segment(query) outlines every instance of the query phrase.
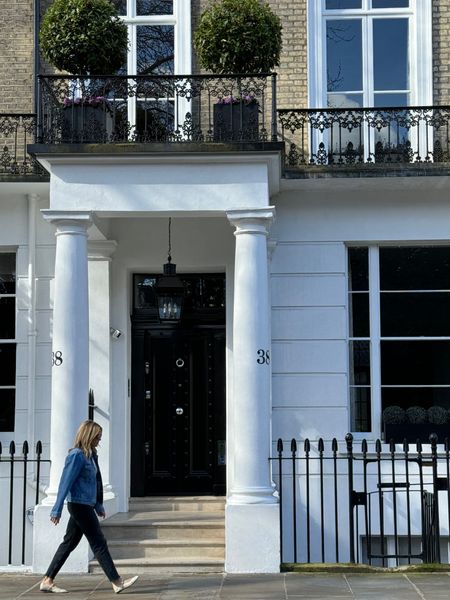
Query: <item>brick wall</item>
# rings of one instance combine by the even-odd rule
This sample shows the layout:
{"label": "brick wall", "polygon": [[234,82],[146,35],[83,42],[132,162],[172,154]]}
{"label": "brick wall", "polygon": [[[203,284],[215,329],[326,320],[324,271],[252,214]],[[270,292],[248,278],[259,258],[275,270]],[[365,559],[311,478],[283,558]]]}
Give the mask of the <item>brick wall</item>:
{"label": "brick wall", "polygon": [[33,67],[34,63],[33,54],[33,7],[32,0],[0,0],[0,112],[33,112]]}
{"label": "brick wall", "polygon": [[450,104],[450,0],[433,0],[433,103],[439,105]]}

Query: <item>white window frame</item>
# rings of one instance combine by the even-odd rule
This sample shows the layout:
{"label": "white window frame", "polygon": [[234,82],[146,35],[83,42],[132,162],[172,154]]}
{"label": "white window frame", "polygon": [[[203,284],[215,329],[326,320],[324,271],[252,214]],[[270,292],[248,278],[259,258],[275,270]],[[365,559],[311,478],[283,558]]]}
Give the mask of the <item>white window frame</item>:
{"label": "white window frame", "polygon": [[[325,22],[326,18],[375,16],[388,18],[406,16],[410,17],[409,39],[410,75],[410,106],[432,105],[432,3],[428,0],[410,0],[410,8],[374,9],[369,9],[371,0],[362,0],[362,9],[325,10],[325,0],[308,0],[308,21],[307,28],[308,50],[308,104],[310,108],[326,108],[327,92],[326,63],[326,39]],[[364,72],[368,73],[368,65],[364,64]],[[370,78],[372,68],[370,65],[370,72],[365,76]],[[363,90],[366,97],[371,90]]]}
{"label": "white window frame", "polygon": [[[174,27],[174,75],[191,75],[192,65],[191,0],[173,0],[173,14],[140,16],[136,16],[136,0],[127,0],[127,14],[119,17],[128,25],[128,34],[130,46],[127,58],[127,75],[135,75],[137,63],[137,38],[136,34],[138,25],[170,25]],[[136,98],[128,98],[128,119],[132,127],[136,122]],[[180,98],[178,109],[175,109],[175,114],[186,114],[189,109],[189,102]]]}

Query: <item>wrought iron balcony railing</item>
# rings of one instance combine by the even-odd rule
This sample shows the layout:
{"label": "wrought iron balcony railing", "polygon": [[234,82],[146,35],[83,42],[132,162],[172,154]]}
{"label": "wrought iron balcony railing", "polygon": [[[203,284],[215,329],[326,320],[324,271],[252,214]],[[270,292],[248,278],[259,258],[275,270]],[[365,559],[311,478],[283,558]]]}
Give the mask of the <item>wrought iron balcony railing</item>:
{"label": "wrought iron balcony railing", "polygon": [[209,75],[169,76],[102,76],[94,77],[40,76],[39,142],[46,144],[152,142],[176,143],[243,142],[264,142],[276,139],[275,73],[250,75],[213,76]]}
{"label": "wrought iron balcony railing", "polygon": [[449,132],[450,106],[428,106],[424,107],[349,108],[303,109],[286,109],[278,110],[282,138],[286,145],[286,168],[299,168],[319,166],[347,166],[391,164],[401,165],[415,163],[450,163],[450,139]]}
{"label": "wrought iron balcony railing", "polygon": [[0,177],[11,177],[16,178],[36,175],[41,176],[46,173],[39,163],[27,153],[27,144],[34,142],[36,130],[36,115],[32,114],[0,114]]}

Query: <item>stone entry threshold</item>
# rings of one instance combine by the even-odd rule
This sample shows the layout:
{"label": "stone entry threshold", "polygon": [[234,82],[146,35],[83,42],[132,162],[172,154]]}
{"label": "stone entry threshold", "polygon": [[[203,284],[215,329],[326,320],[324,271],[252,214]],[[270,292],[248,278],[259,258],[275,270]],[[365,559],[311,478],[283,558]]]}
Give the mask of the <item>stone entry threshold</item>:
{"label": "stone entry threshold", "polygon": [[[225,519],[224,515],[225,501],[224,497],[197,496],[199,497],[171,497],[135,498],[130,500],[128,513],[119,513],[103,522],[102,527],[111,553],[119,572],[148,573],[220,573],[224,572],[225,548]],[[91,573],[102,573],[97,561],[91,561],[89,568]]]}

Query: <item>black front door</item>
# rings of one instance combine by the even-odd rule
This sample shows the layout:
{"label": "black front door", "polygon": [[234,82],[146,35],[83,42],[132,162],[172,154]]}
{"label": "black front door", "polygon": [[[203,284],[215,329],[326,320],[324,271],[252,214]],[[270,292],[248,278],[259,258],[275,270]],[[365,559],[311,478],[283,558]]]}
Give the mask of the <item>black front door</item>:
{"label": "black front door", "polygon": [[[143,432],[140,443],[136,437],[132,443],[132,495],[170,494],[224,494],[225,488],[225,329],[171,330],[152,327],[137,330],[134,336],[133,370],[135,381],[133,395],[140,394],[140,401],[133,403],[135,430]],[[141,406],[140,419],[136,419],[137,406]]]}

